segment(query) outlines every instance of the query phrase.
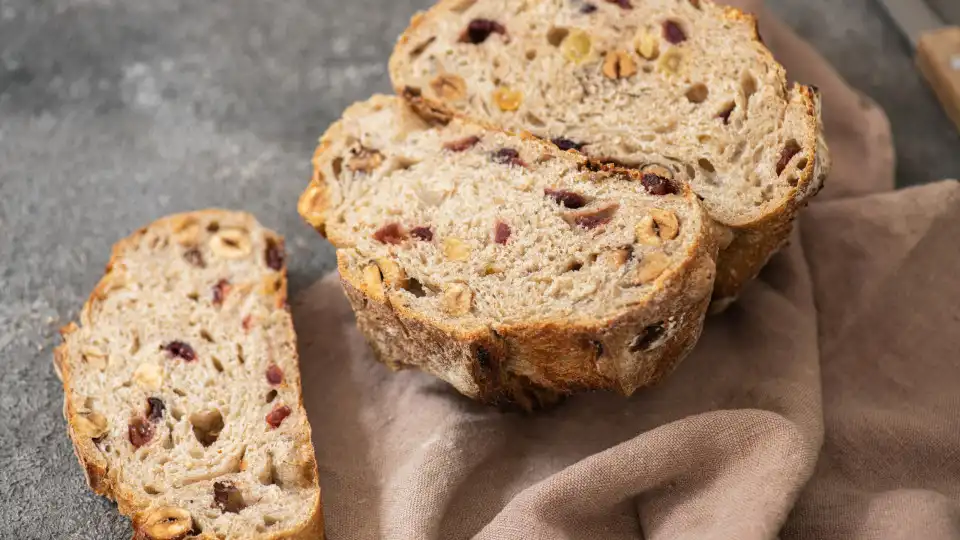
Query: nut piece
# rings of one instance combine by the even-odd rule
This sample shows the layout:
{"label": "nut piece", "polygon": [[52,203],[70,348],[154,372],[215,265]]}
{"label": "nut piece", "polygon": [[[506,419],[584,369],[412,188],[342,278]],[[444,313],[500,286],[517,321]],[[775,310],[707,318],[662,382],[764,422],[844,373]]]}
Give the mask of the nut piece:
{"label": "nut piece", "polygon": [[656,35],[648,31],[644,30],[637,37],[634,43],[637,53],[642,57],[648,60],[655,60],[659,55],[659,40]]}
{"label": "nut piece", "polygon": [[200,225],[194,218],[183,218],[173,225],[173,236],[175,241],[181,246],[194,245],[199,241]]}
{"label": "nut piece", "polygon": [[625,51],[609,51],[606,55],[602,68],[602,72],[606,77],[611,79],[628,78],[637,73],[637,66],[631,55]]}
{"label": "nut piece", "polygon": [[445,290],[441,299],[440,305],[443,311],[454,316],[461,316],[469,313],[472,303],[473,293],[466,285],[460,284],[453,284]]}
{"label": "nut piece", "polygon": [[186,536],[193,528],[193,522],[189,512],[183,509],[174,507],[161,507],[150,514],[143,524],[142,529],[148,538],[155,540],[179,540]]}
{"label": "nut piece", "polygon": [[353,149],[351,152],[353,155],[347,163],[347,167],[350,171],[355,172],[369,173],[379,167],[383,161],[383,156],[378,150],[362,147],[359,149]]}
{"label": "nut piece", "polygon": [[654,208],[650,210],[650,215],[646,216],[639,221],[635,229],[637,242],[642,244],[656,246],[661,245],[663,241],[671,240],[677,237],[679,230],[679,221],[677,217],[672,211]]}
{"label": "nut piece", "polygon": [[74,429],[78,436],[85,438],[96,439],[102,436],[106,433],[108,422],[104,415],[94,412],[76,415],[73,422]]}
{"label": "nut piece", "polygon": [[661,55],[658,61],[658,66],[661,71],[667,74],[676,74],[680,72],[684,57],[682,49],[670,48]]}
{"label": "nut piece", "polygon": [[644,256],[637,269],[636,275],[635,284],[642,285],[654,281],[666,270],[670,263],[669,258],[662,252],[658,251]]}
{"label": "nut piece", "polygon": [[238,228],[225,228],[220,230],[210,239],[210,249],[217,256],[229,259],[235,259],[245,257],[251,253],[252,245],[249,235],[245,230]]}
{"label": "nut piece", "polygon": [[463,78],[455,74],[446,73],[442,73],[429,82],[431,88],[438,98],[445,100],[457,101],[466,97],[467,85]]}
{"label": "nut piece", "polygon": [[471,253],[470,247],[460,240],[454,237],[450,237],[443,240],[443,253],[446,258],[453,261],[466,261],[469,257]]}
{"label": "nut piece", "polygon": [[98,348],[91,346],[86,346],[81,351],[81,355],[86,363],[95,369],[102,371],[107,367],[107,354]]}
{"label": "nut piece", "polygon": [[162,385],[163,377],[161,367],[153,363],[145,363],[139,365],[135,370],[133,374],[134,381],[141,387],[148,390],[159,390]]}
{"label": "nut piece", "polygon": [[657,208],[652,208],[650,213],[657,227],[659,237],[665,240],[671,240],[677,238],[679,231],[679,221],[675,213],[671,211]]}
{"label": "nut piece", "polygon": [[405,272],[394,260],[383,258],[378,258],[376,263],[380,270],[383,280],[388,286],[398,288],[405,288],[409,281]]}
{"label": "nut piece", "polygon": [[367,289],[368,294],[375,299],[381,301],[385,298],[381,272],[380,268],[374,264],[366,266],[363,270],[363,282]]}
{"label": "nut piece", "polygon": [[624,248],[609,250],[603,252],[598,256],[597,261],[600,265],[606,268],[615,269],[623,267],[632,255],[632,248],[629,247]]}
{"label": "nut piece", "polygon": [[501,111],[509,112],[510,111],[516,111],[520,106],[523,100],[523,93],[517,90],[511,90],[509,87],[501,86],[493,91],[492,98]]}
{"label": "nut piece", "polygon": [[592,44],[590,36],[585,32],[581,30],[572,30],[564,39],[560,45],[561,54],[569,61],[575,64],[580,64],[586,61],[590,56],[592,49]]}

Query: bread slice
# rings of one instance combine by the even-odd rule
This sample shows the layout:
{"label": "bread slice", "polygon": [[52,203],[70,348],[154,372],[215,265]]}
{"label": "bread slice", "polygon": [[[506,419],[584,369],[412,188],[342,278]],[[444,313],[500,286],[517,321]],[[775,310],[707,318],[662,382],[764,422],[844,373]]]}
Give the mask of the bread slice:
{"label": "bread slice", "polygon": [[760,41],[755,18],[732,8],[718,6],[708,0],[442,0],[425,14],[417,14],[397,45],[390,61],[390,75],[397,91],[427,107],[476,117],[510,130],[524,130],[604,161],[642,167],[651,165],[646,156],[653,151],[664,154],[655,164],[683,170],[711,216],[735,232],[731,243],[720,255],[715,295],[720,300],[735,297],[746,280],[752,279],[787,237],[796,211],[821,188],[829,168],[827,151],[821,135],[820,99],[816,88],[788,84],[784,71]]}
{"label": "bread slice", "polygon": [[74,448],[92,490],[117,501],[120,511],[132,518],[136,539],[315,539],[324,537],[320,492],[310,429],[302,403],[295,336],[287,304],[283,240],[246,213],[210,210],[164,217],[115,245],[106,273],[81,311],[79,326],[73,322],[62,330],[64,343],[55,350],[55,365],[65,387],[64,413]]}
{"label": "bread slice", "polygon": [[315,177],[300,199],[299,213],[337,247],[338,270],[361,327],[381,360],[393,368],[418,367],[450,382],[461,393],[487,402],[532,408],[580,388],[613,388],[627,394],[664,376],[692,347],[699,336],[714,277],[716,242],[713,226],[689,188],[653,174],[592,166],[582,155],[561,150],[534,137],[510,135],[466,120],[428,122],[397,97],[377,96],[353,106],[326,132],[314,157]]}

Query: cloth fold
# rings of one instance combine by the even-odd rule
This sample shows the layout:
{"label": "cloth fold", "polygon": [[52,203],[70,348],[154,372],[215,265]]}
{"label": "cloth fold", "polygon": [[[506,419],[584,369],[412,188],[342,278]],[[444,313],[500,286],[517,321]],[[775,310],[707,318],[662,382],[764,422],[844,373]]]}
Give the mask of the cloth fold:
{"label": "cloth fold", "polygon": [[827,140],[833,152],[834,168],[826,189],[802,216],[789,244],[725,314],[709,318],[696,351],[662,384],[627,398],[605,393],[576,395],[554,410],[528,415],[499,412],[467,400],[440,381],[418,372],[393,373],[373,360],[334,275],[324,278],[292,301],[299,338],[305,403],[313,428],[330,539],[583,539],[960,538],[960,392],[960,345],[952,333],[960,328],[960,287],[952,275],[960,265],[960,188],[952,181],[892,193],[894,161],[889,126],[882,111],[854,91],[806,44],[754,2],[738,3],[760,14],[762,36],[794,77],[822,88]]}

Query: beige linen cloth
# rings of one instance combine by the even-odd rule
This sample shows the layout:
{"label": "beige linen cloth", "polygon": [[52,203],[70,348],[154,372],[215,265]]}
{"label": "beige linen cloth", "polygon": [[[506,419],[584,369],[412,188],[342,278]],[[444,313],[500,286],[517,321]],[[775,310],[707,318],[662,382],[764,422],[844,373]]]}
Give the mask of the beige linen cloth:
{"label": "beige linen cloth", "polygon": [[827,187],[803,215],[789,245],[725,314],[710,318],[696,351],[662,384],[627,398],[605,393],[578,395],[551,411],[529,415],[498,412],[464,399],[443,383],[417,371],[394,374],[375,361],[357,329],[335,276],[324,278],[294,300],[293,311],[300,338],[305,402],[312,424],[321,477],[328,535],[332,539],[740,539],[960,539],[960,252],[960,189],[954,180],[893,192],[894,161],[889,125],[881,110],[851,90],[815,52],[754,2],[739,3],[760,12],[763,38],[795,79],[819,85],[823,93],[826,132],[835,162]]}

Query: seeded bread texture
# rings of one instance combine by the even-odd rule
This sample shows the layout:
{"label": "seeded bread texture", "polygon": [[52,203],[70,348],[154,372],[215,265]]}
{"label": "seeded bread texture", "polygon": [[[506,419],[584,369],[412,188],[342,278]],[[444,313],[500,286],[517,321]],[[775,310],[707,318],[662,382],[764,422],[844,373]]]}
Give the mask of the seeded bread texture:
{"label": "seeded bread texture", "polygon": [[649,165],[646,155],[660,151],[659,165],[680,167],[712,217],[732,230],[732,242],[720,253],[715,295],[720,304],[736,295],[786,239],[797,210],[822,187],[829,168],[828,153],[821,134],[820,101],[816,88],[787,84],[785,72],[760,41],[754,16],[704,0],[443,0],[424,14],[417,14],[395,48],[389,64],[395,89],[422,107],[476,117],[511,130],[523,130],[578,150],[596,159],[632,166]]}
{"label": "seeded bread texture", "polygon": [[209,210],[163,218],[116,244],[105,274],[81,312],[79,324],[72,323],[62,330],[64,342],[55,352],[55,367],[64,384],[64,413],[74,448],[92,490],[117,501],[119,510],[132,518],[136,539],[317,539],[323,537],[321,499],[310,429],[302,403],[295,337],[287,306],[283,240],[245,213]]}
{"label": "seeded bread texture", "polygon": [[584,157],[528,136],[512,135],[465,120],[427,121],[398,97],[376,96],[353,106],[326,132],[314,157],[314,178],[300,199],[299,213],[338,248],[338,270],[361,327],[381,361],[394,368],[418,367],[450,382],[462,394],[487,402],[532,408],[579,389],[608,388],[630,393],[663,377],[693,346],[699,336],[714,277],[717,231],[689,188],[656,175],[592,166]]}

